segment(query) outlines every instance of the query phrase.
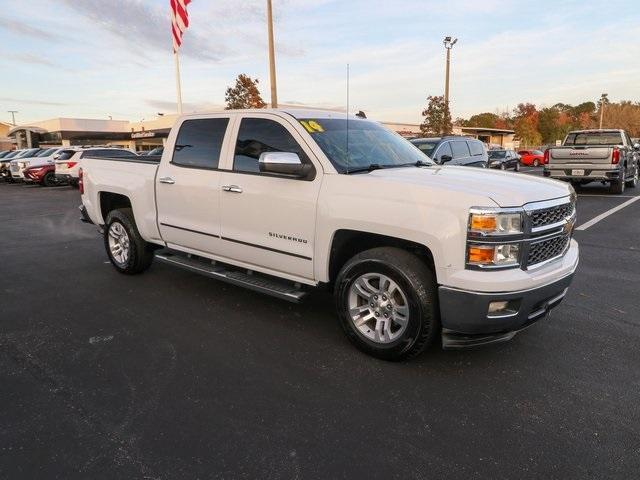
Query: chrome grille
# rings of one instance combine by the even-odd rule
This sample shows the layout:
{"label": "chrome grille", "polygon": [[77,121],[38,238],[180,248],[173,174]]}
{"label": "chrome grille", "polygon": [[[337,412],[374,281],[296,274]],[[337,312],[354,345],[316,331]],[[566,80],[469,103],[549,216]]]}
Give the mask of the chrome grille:
{"label": "chrome grille", "polygon": [[20,167],[19,166],[17,163],[12,163],[11,162],[10,167],[11,172],[18,172]]}
{"label": "chrome grille", "polygon": [[536,210],[531,213],[532,228],[536,228],[554,224],[562,221],[566,218],[571,216],[574,212],[575,207],[573,203],[568,203],[561,205],[544,209]]}
{"label": "chrome grille", "polygon": [[566,250],[571,238],[569,235],[563,235],[539,242],[530,244],[526,267],[529,267],[563,255]]}

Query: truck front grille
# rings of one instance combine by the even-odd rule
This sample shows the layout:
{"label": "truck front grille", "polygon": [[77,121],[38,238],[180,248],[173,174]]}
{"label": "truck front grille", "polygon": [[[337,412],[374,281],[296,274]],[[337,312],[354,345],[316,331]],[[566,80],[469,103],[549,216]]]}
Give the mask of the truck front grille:
{"label": "truck front grille", "polygon": [[571,238],[570,235],[563,235],[557,237],[531,244],[529,249],[526,266],[530,267],[560,256],[566,252]]}
{"label": "truck front grille", "polygon": [[12,164],[10,164],[10,170],[15,173],[19,172],[19,168],[20,168],[18,164],[14,163]]}
{"label": "truck front grille", "polygon": [[532,211],[531,216],[532,228],[536,228],[554,224],[562,221],[566,218],[571,217],[574,212],[575,207],[573,203],[565,204],[549,208]]}

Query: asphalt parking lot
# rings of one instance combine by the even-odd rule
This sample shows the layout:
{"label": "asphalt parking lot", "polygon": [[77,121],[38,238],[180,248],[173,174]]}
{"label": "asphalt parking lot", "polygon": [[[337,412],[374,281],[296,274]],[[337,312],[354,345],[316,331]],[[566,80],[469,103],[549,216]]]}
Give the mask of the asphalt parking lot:
{"label": "asphalt parking lot", "polygon": [[303,305],[294,305],[157,263],[141,276],[121,276],[109,264],[96,228],[78,222],[79,193],[74,189],[0,184],[0,327],[0,478],[108,478],[258,478],[262,479],[317,478],[465,478],[636,478],[640,469],[640,206],[640,189],[628,189],[623,196],[611,196],[599,184],[581,189],[578,207],[578,226],[628,201],[628,206],[575,233],[581,247],[581,264],[567,298],[549,317],[522,333],[510,343],[460,352],[434,349],[407,363],[386,363],[361,354],[347,342],[335,318],[331,296],[317,292]]}

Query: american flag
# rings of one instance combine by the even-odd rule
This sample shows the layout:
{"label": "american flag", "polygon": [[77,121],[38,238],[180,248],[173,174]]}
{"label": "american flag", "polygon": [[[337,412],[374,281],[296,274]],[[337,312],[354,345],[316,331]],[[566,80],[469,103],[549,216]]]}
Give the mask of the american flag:
{"label": "american flag", "polygon": [[182,43],[182,35],[189,25],[187,6],[192,0],[170,0],[173,45],[174,51],[177,52]]}

